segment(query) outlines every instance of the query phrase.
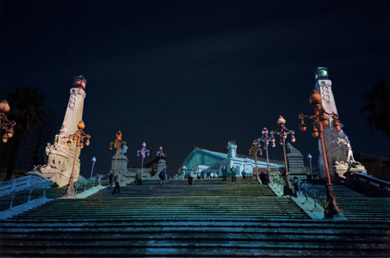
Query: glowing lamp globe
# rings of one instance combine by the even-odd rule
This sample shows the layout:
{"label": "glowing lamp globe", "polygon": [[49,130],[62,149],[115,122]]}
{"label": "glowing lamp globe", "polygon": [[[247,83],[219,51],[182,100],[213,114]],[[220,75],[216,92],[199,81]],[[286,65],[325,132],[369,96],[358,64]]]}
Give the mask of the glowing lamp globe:
{"label": "glowing lamp globe", "polygon": [[7,130],[6,129],[7,136],[8,138],[12,138],[12,137],[14,133],[13,129],[11,128]]}
{"label": "glowing lamp globe", "polygon": [[316,138],[319,136],[319,132],[317,128],[315,127],[313,127],[312,135],[315,139]]}
{"label": "glowing lamp globe", "polygon": [[323,124],[326,126],[330,125],[329,124],[329,120],[328,116],[324,115],[322,119]]}
{"label": "glowing lamp globe", "polygon": [[280,115],[280,116],[277,121],[278,126],[279,125],[287,123],[285,122],[287,121],[283,118],[284,117]]}
{"label": "glowing lamp globe", "polygon": [[322,97],[317,90],[313,90],[313,91],[309,99],[309,103],[312,105],[314,105],[321,104],[322,102]]}
{"label": "glowing lamp globe", "polygon": [[10,111],[10,107],[8,101],[6,100],[2,100],[0,103],[0,112],[4,113],[8,113]]}
{"label": "glowing lamp globe", "polygon": [[78,126],[77,124],[78,129],[85,129],[85,124],[82,120],[80,122],[79,120]]}
{"label": "glowing lamp globe", "polygon": [[73,87],[74,86],[79,87],[83,87],[81,88],[85,89],[87,81],[84,77],[85,76],[80,75],[79,76],[75,76],[74,79]]}
{"label": "glowing lamp globe", "polygon": [[326,67],[317,67],[315,73],[315,80],[328,79],[328,68]]}

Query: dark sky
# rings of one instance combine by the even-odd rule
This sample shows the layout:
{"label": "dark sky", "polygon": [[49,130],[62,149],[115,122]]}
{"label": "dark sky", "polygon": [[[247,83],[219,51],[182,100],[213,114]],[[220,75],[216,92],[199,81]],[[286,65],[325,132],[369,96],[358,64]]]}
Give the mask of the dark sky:
{"label": "dark sky", "polygon": [[[372,84],[389,77],[389,9],[383,1],[142,1],[1,1],[1,27],[0,100],[16,85],[26,85],[37,88],[47,96],[48,103],[57,115],[56,129],[61,126],[74,75],[83,74],[88,80],[83,119],[86,124],[86,132],[92,135],[91,146],[82,150],[82,175],[89,175],[93,155],[97,158],[95,173],[107,173],[113,153],[108,148],[117,131],[121,129],[128,144],[129,166],[140,165],[136,152],[145,140],[149,148],[156,150],[161,144],[169,154],[168,169],[170,174],[175,173],[185,157],[195,146],[225,152],[227,141],[233,139],[237,141],[239,153],[246,154],[252,140],[259,137],[264,126],[274,130],[279,114],[286,118],[288,128],[298,131],[296,146],[306,156],[309,151],[316,160],[318,153],[317,141],[308,133],[299,132],[297,115],[302,112],[312,114],[312,106],[307,102],[314,85],[314,71],[317,66],[328,66],[339,115],[354,151],[389,157],[389,142],[380,131],[372,131],[359,111],[365,105],[361,94],[370,88]],[[270,158],[281,158],[282,149],[278,146],[270,152]]]}

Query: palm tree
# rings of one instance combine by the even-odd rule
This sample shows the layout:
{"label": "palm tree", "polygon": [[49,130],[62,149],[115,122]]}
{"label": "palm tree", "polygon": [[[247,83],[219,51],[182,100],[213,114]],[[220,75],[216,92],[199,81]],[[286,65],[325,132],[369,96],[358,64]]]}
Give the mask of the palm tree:
{"label": "palm tree", "polygon": [[45,96],[39,93],[37,89],[33,89],[26,87],[16,87],[14,91],[8,94],[8,100],[12,108],[10,114],[10,118],[16,122],[15,133],[13,138],[9,142],[8,163],[5,180],[10,180],[15,168],[21,143],[30,132],[35,125],[41,125],[44,117],[48,112],[44,109],[44,102]]}
{"label": "palm tree", "polygon": [[368,104],[362,108],[360,112],[363,113],[368,113],[367,120],[370,125],[381,131],[390,139],[390,88],[388,82],[385,81],[387,80],[383,80],[373,85],[370,91],[365,91],[363,94],[364,99]]}

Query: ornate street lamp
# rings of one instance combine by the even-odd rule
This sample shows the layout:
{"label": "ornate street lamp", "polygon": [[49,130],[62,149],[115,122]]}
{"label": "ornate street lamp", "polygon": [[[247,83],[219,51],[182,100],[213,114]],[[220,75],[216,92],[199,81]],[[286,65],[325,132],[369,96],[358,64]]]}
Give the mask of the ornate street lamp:
{"label": "ornate street lamp", "polygon": [[116,133],[116,137],[115,141],[110,142],[110,149],[111,151],[114,147],[116,150],[115,159],[114,163],[114,167],[112,173],[113,174],[114,174],[116,167],[118,152],[120,152],[123,144],[124,146],[126,143],[126,141],[122,140],[122,135],[121,131],[119,131]]}
{"label": "ornate street lamp", "polygon": [[93,157],[92,160],[92,166],[90,179],[91,178],[93,177],[93,173],[94,167],[96,161],[96,157]]}
{"label": "ornate street lamp", "polygon": [[138,150],[137,149],[137,154],[138,158],[141,154],[142,159],[141,164],[141,170],[140,179],[142,179],[143,169],[144,158],[147,156],[145,155],[149,156],[150,152],[147,148],[146,150],[146,144],[144,141],[142,144],[142,149]]}
{"label": "ornate street lamp", "polygon": [[158,154],[156,155],[160,157],[160,161],[163,156],[164,158],[165,153],[163,151],[163,147],[161,146],[160,145],[159,149],[156,154]]}
{"label": "ornate street lamp", "polygon": [[307,116],[309,115],[300,114],[299,118],[301,121],[300,128],[302,132],[306,131],[307,127],[304,121],[304,117],[312,120],[313,127],[312,136],[315,138],[320,137],[321,146],[325,168],[326,176],[327,202],[324,213],[326,218],[332,218],[343,217],[342,210],[337,206],[336,199],[331,181],[326,149],[325,146],[323,131],[324,131],[324,126],[329,126],[329,117],[327,116],[332,116],[333,121],[332,125],[337,132],[341,131],[341,126],[338,120],[338,115],[335,113],[329,113],[321,106],[322,98],[318,91],[313,90],[309,100],[314,109],[314,115]]}
{"label": "ornate street lamp", "polygon": [[0,130],[4,130],[5,132],[3,136],[2,137],[2,141],[3,143],[7,143],[8,139],[13,137],[14,133],[14,132],[13,128],[16,126],[16,122],[14,121],[9,121],[6,115],[10,110],[10,107],[8,101],[4,100],[3,99],[0,103]]}
{"label": "ornate street lamp", "polygon": [[86,133],[82,130],[85,128],[85,123],[81,120],[77,125],[78,130],[75,133],[68,136],[67,146],[70,147],[73,140],[73,143],[76,143],[76,146],[74,160],[72,171],[68,188],[67,187],[66,195],[69,197],[73,197],[75,194],[74,183],[75,169],[76,161],[79,149],[83,149],[84,145],[84,140],[86,139],[85,145],[89,147],[91,135],[87,134],[84,134]]}
{"label": "ornate street lamp", "polygon": [[285,125],[286,121],[282,116],[280,116],[277,121],[278,126],[280,127],[275,130],[271,131],[271,140],[274,148],[275,144],[275,134],[279,135],[280,141],[280,145],[282,145],[284,155],[285,171],[285,176],[287,184],[284,188],[284,195],[291,195],[293,194],[292,189],[292,187],[289,176],[289,172],[287,160],[286,147],[286,140],[288,135],[291,135],[291,142],[295,143],[295,131],[287,129]]}
{"label": "ornate street lamp", "polygon": [[257,154],[258,152],[261,156],[262,155],[262,151],[260,147],[260,146],[256,140],[253,140],[251,148],[249,150],[249,155],[253,155],[255,160],[255,164],[256,176],[258,179],[258,173],[257,158]]}
{"label": "ornate street lamp", "polygon": [[[268,149],[269,143],[271,140],[271,138],[268,133],[270,132],[268,130],[265,126],[262,131],[262,137],[257,139],[257,140],[259,147],[261,147],[261,143],[265,144],[263,146],[263,147],[266,152],[267,168],[267,174],[270,179],[271,179],[270,174],[269,158]],[[275,147],[275,144],[273,144],[272,147]]]}
{"label": "ornate street lamp", "polygon": [[313,175],[312,162],[312,156],[309,152],[307,156],[307,157],[309,160],[310,167],[311,179],[313,179]]}

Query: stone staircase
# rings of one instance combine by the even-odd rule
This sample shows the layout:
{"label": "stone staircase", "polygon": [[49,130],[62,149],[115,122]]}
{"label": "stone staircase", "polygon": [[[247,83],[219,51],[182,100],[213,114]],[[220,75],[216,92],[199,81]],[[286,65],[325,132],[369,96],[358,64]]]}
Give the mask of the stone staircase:
{"label": "stone staircase", "polygon": [[389,257],[390,241],[390,223],[385,221],[372,221],[368,223],[364,220],[346,221],[334,221],[330,220],[314,221],[310,219],[288,198],[277,198],[267,186],[262,186],[252,179],[239,179],[234,183],[215,178],[215,180],[194,180],[193,185],[188,185],[187,181],[170,181],[163,185],[159,185],[159,181],[144,181],[143,185],[122,187],[120,194],[113,195],[106,189],[86,199],[58,199],[0,223],[0,257],[190,257],[259,257],[263,256],[282,257],[326,257]]}
{"label": "stone staircase", "polygon": [[[349,188],[343,185],[334,185],[333,188],[336,198],[338,206],[342,209],[345,217],[349,220],[379,221],[383,221],[390,222],[390,197],[368,197]],[[321,185],[315,186],[321,191],[324,198],[326,197],[326,190],[325,186]],[[325,202],[323,198],[320,202],[323,206]]]}

